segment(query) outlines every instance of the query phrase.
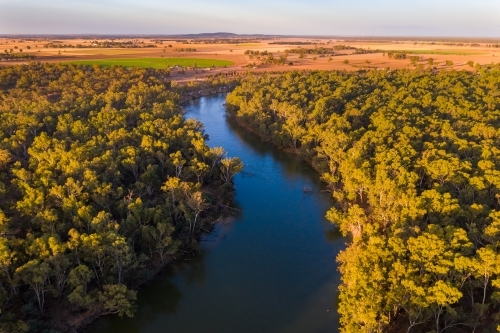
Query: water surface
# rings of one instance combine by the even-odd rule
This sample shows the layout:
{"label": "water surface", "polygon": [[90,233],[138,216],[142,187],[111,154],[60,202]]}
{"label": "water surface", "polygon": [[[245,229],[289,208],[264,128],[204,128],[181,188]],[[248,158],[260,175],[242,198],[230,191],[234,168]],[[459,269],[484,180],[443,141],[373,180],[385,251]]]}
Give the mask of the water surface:
{"label": "water surface", "polygon": [[[202,254],[187,262],[178,262],[170,266],[153,281],[140,290],[137,303],[138,307],[135,318],[103,317],[90,329],[90,333],[256,333],[318,333],[339,331],[336,303],[339,274],[336,269],[335,257],[346,241],[338,235],[324,217],[331,204],[328,193],[321,193],[323,186],[314,170],[295,156],[278,150],[239,128],[226,119],[224,107],[225,95],[200,98],[186,105],[186,117],[199,119],[204,125],[211,146],[222,146],[230,156],[239,156],[245,164],[244,172],[235,177],[236,202],[242,213],[232,222],[218,225],[212,233],[204,237]],[[313,194],[303,194],[303,187],[313,188]]]}

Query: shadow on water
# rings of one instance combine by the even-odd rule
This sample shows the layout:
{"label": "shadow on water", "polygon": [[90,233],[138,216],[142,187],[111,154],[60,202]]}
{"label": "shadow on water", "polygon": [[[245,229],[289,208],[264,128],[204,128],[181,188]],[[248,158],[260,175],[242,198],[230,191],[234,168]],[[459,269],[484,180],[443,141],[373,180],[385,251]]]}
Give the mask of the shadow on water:
{"label": "shadow on water", "polygon": [[307,163],[301,160],[296,156],[291,153],[278,149],[270,144],[265,142],[255,134],[243,129],[229,116],[225,116],[226,120],[228,126],[238,139],[249,149],[253,150],[261,156],[271,155],[273,159],[277,161],[282,166],[286,172],[286,176],[294,178],[293,177],[298,174],[305,174],[310,177],[312,181],[314,181],[316,185],[322,184],[315,170]]}
{"label": "shadow on water", "polygon": [[[332,202],[329,194],[321,192],[323,185],[313,168],[294,155],[281,151],[262,141],[257,136],[242,129],[227,119],[223,106],[225,94],[213,97],[205,97],[186,105],[187,117],[198,119],[204,124],[210,146],[223,146],[230,156],[239,156],[245,164],[244,172],[235,178],[236,202],[241,210],[240,215],[231,220],[216,225],[213,232],[202,238],[202,254],[189,260],[174,263],[139,292],[136,317],[132,318],[104,317],[91,329],[90,333],[126,332],[135,333],[236,333],[324,333],[338,331],[337,290],[340,278],[334,256],[344,247],[345,240],[324,217]],[[314,191],[307,195],[301,190],[306,186]]]}

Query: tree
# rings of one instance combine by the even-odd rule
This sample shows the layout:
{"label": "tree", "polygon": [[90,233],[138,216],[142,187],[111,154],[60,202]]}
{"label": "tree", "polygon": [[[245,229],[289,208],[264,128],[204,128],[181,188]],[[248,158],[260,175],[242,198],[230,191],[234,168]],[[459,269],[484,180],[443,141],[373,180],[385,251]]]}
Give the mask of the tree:
{"label": "tree", "polygon": [[191,209],[192,213],[194,216],[189,219],[190,221],[189,234],[192,235],[195,230],[198,218],[200,213],[209,207],[208,203],[206,203],[202,196],[202,193],[199,191],[195,191],[197,192],[194,192],[190,195],[189,196],[186,201],[187,206]]}
{"label": "tree", "polygon": [[13,280],[12,272],[13,266],[15,259],[16,253],[10,249],[8,238],[0,237],[0,265],[1,273],[7,280],[10,285],[14,294],[17,293],[17,289]]}
{"label": "tree", "polygon": [[73,287],[75,288],[81,285],[84,295],[87,295],[87,288],[88,284],[92,279],[93,274],[92,273],[89,268],[85,265],[81,264],[72,269],[69,275],[69,284]]}
{"label": "tree", "polygon": [[[491,283],[491,277],[500,275],[500,268],[497,263],[500,262],[500,256],[494,248],[491,245],[478,249],[475,257],[469,262],[469,267],[464,267],[475,277],[475,281],[471,282],[482,289],[482,294],[480,298],[481,303],[474,303],[474,316],[476,319],[474,325],[476,327],[481,318],[482,318],[488,309],[490,304],[486,304],[487,298],[487,290]],[[473,296],[472,292],[471,296]]]}
{"label": "tree", "polygon": [[197,185],[192,186],[188,183],[183,181],[176,177],[169,177],[165,183],[162,187],[162,191],[170,192],[171,196],[171,203],[174,204],[179,201],[188,196],[193,190],[197,188]]}
{"label": "tree", "polygon": [[212,173],[215,168],[220,162],[222,159],[224,155],[224,151],[222,147],[215,147],[209,149],[206,154],[207,158],[211,159],[210,171],[210,175],[212,175]]}
{"label": "tree", "polygon": [[138,293],[132,290],[128,290],[126,286],[122,284],[116,284],[112,285],[103,285],[103,292],[99,293],[99,299],[102,303],[105,310],[107,314],[118,314],[121,318],[124,314],[129,317],[133,317],[134,309],[134,305],[133,303],[136,299],[136,294]]}
{"label": "tree", "polygon": [[183,166],[186,164],[186,160],[183,157],[181,152],[179,151],[176,152],[169,155],[172,161],[172,163],[175,167],[175,176],[178,178],[180,178]]}
{"label": "tree", "polygon": [[46,263],[36,259],[28,262],[22,266],[16,269],[16,273],[18,278],[22,281],[29,285],[31,289],[35,292],[38,302],[39,311],[43,315],[44,312],[45,296],[46,293],[51,290],[49,278],[51,277],[51,271],[50,266]]}
{"label": "tree", "polygon": [[203,176],[208,173],[210,168],[208,165],[201,161],[198,161],[195,157],[191,163],[193,164],[189,167],[189,168],[192,173],[195,174],[198,182],[201,183],[202,181]]}
{"label": "tree", "polygon": [[[486,68],[479,65],[480,74],[464,71],[426,71],[421,68],[389,71],[377,70],[359,72],[289,72],[268,77],[248,77],[229,94],[227,100],[227,111],[246,127],[277,146],[291,146],[320,173],[335,201],[335,206],[327,214],[327,218],[338,226],[342,234],[350,236],[350,242],[337,258],[342,281],[339,287],[339,314],[343,332],[383,332],[395,329],[408,332],[486,331],[497,325],[500,275],[497,271],[500,239],[500,215],[497,210],[500,184],[500,173],[495,170],[500,163],[500,153],[495,149],[497,129],[500,125],[496,112],[498,104],[492,96],[499,90],[491,85],[497,82],[498,65],[490,65]],[[397,59],[406,59],[407,53],[390,51],[387,56]],[[430,66],[438,66],[436,61],[428,59]],[[480,114],[468,112],[476,109],[484,110]]]}
{"label": "tree", "polygon": [[410,56],[410,63],[415,66],[417,65],[420,60],[420,57],[418,56]]}
{"label": "tree", "polygon": [[95,299],[87,293],[88,283],[92,280],[93,274],[89,268],[85,265],[80,265],[71,270],[69,277],[69,284],[73,287],[73,291],[68,295],[68,300],[72,303],[82,307],[87,307],[95,301]]}
{"label": "tree", "polygon": [[174,232],[174,228],[167,222],[159,222],[155,227],[151,226],[147,226],[143,228],[143,237],[147,239],[152,239],[153,242],[154,252],[158,254],[160,258],[160,262],[164,264],[167,255],[174,255],[178,248],[178,242],[174,241],[172,237],[172,233]]}
{"label": "tree", "polygon": [[237,174],[241,172],[243,168],[243,164],[241,160],[237,157],[232,157],[234,158],[225,158],[221,160],[220,169],[221,167],[221,176],[225,183],[233,182],[232,181],[233,177]]}
{"label": "tree", "polygon": [[[32,311],[19,311],[17,304],[26,304],[26,308],[38,307],[40,313],[59,311],[59,306],[68,306],[68,313],[76,315],[84,309],[96,305],[99,297],[107,302],[107,310],[93,308],[99,311],[130,313],[133,295],[127,290],[163,266],[179,247],[194,244],[197,240],[189,237],[199,225],[202,210],[208,217],[217,212],[203,195],[202,183],[213,190],[213,203],[224,198],[224,194],[233,184],[223,184],[220,167],[224,153],[222,149],[208,149],[202,123],[182,118],[178,111],[180,96],[187,89],[200,89],[200,85],[180,86],[167,80],[168,71],[133,68],[31,63],[27,65],[0,68],[0,262],[0,308],[2,315],[0,330],[12,331],[23,330],[16,320],[30,322],[35,319]],[[218,78],[205,83],[206,87],[228,86],[227,78]],[[26,55],[4,52],[2,58],[31,59]],[[49,294],[54,298],[68,297],[69,302],[44,302]],[[46,316],[44,326],[54,328],[53,316]]]}
{"label": "tree", "polygon": [[140,168],[140,156],[139,152],[137,148],[130,146],[126,146],[128,147],[125,147],[120,150],[120,154],[123,156],[123,160],[121,162],[124,168],[130,170],[136,182],[139,178]]}
{"label": "tree", "polygon": [[62,295],[66,286],[68,279],[68,270],[70,266],[70,262],[68,258],[62,253],[57,253],[46,260],[51,266],[52,273],[55,279],[56,283],[56,290],[54,290],[54,294],[58,297]]}
{"label": "tree", "polygon": [[113,232],[109,232],[106,236],[106,240],[105,249],[108,254],[114,259],[112,267],[117,275],[117,282],[120,286],[123,281],[123,274],[124,270],[128,270],[134,268],[135,263],[133,251],[130,247],[125,238]]}

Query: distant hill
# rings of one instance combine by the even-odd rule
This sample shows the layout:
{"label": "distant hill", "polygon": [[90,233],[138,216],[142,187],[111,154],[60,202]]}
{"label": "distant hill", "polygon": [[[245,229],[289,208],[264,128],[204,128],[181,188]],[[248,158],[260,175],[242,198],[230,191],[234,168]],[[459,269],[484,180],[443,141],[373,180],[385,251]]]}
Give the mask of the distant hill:
{"label": "distant hill", "polygon": [[192,38],[227,38],[238,37],[239,35],[234,33],[224,32],[217,32],[213,33],[200,33],[196,34],[176,35],[179,36],[184,36]]}
{"label": "distant hill", "polygon": [[160,36],[162,37],[181,38],[194,39],[217,38],[268,38],[283,37],[279,35],[252,34],[238,34],[226,32],[215,32],[213,33],[209,33],[187,34],[166,35]]}
{"label": "distant hill", "polygon": [[476,42],[497,43],[500,38],[460,37],[441,37],[411,36],[407,37],[401,36],[355,36],[329,35],[289,35],[267,34],[239,34],[227,32],[215,32],[211,33],[183,34],[0,34],[1,38],[21,38],[56,39],[60,38],[65,39],[109,39],[132,38],[169,39],[234,39],[242,38],[243,39],[273,39],[278,38],[282,39],[291,38],[301,38],[322,39],[329,38],[340,39],[346,41],[360,41],[377,42],[400,41],[424,41],[447,42]]}
{"label": "distant hill", "polygon": [[211,33],[185,34],[0,34],[0,37],[15,38],[40,38],[55,39],[53,38],[76,39],[80,38],[87,39],[106,39],[129,38],[155,38],[188,39],[200,39],[223,38],[277,38],[277,37],[281,38],[292,37],[290,36],[258,34],[238,34],[227,32],[215,32]]}

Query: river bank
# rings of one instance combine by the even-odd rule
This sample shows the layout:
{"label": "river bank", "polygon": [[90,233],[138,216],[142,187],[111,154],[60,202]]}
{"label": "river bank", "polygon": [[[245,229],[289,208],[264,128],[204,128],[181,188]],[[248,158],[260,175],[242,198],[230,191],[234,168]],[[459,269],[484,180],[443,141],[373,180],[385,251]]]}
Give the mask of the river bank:
{"label": "river bank", "polygon": [[318,166],[313,163],[302,155],[300,149],[296,148],[279,146],[276,143],[269,139],[266,139],[257,131],[243,122],[239,120],[233,112],[228,112],[230,116],[230,120],[246,131],[258,137],[261,141],[289,154],[296,156],[306,163],[307,163],[321,176],[322,171]]}
{"label": "river bank", "polygon": [[[217,223],[229,223],[231,218],[228,214],[228,207],[232,206],[232,203],[226,202],[228,195],[228,186],[223,189],[209,184],[202,187],[201,190],[208,195],[215,204],[209,209],[204,211],[200,216],[199,224],[200,228],[196,233],[192,235],[188,242],[183,243],[180,248],[176,253],[172,254],[162,262],[158,262],[158,258],[151,258],[149,262],[140,266],[141,268],[132,274],[137,276],[135,283],[129,286],[131,290],[139,291],[146,285],[154,279],[168,266],[177,261],[193,260],[199,250],[199,242],[203,235],[211,232]],[[73,332],[84,331],[90,329],[93,323],[100,318],[110,314],[104,308],[103,304],[99,302],[94,303],[85,310],[78,311],[65,300],[57,304],[55,299],[49,299],[47,303],[50,311],[47,311],[46,316],[56,329],[63,332]],[[217,90],[207,90],[202,91],[205,94],[217,94]],[[186,111],[180,103],[179,112],[184,114]],[[234,192],[233,186],[229,192]],[[230,193],[229,196],[234,196],[234,193]]]}
{"label": "river bank", "polygon": [[[197,256],[199,250],[197,245],[205,234],[209,234],[215,228],[217,224],[226,224],[232,222],[234,218],[219,208],[213,208],[200,219],[200,230],[191,236],[194,243],[183,245],[188,246],[186,249],[181,248],[175,253],[166,258],[162,264],[154,264],[147,267],[147,275],[134,285],[130,286],[130,289],[140,292],[142,288],[156,278],[168,266],[177,261],[188,261]],[[102,303],[97,303],[83,312],[76,314],[64,307],[58,309],[54,308],[52,315],[52,321],[59,324],[55,325],[56,329],[66,332],[76,332],[87,331],[91,329],[93,324],[101,317],[111,315],[105,311]],[[201,189],[209,192],[215,200],[219,201],[221,199],[219,195],[210,188]]]}
{"label": "river bank", "polygon": [[[322,183],[314,170],[294,156],[276,149],[228,122],[224,108],[225,98],[224,94],[193,100],[186,105],[187,116],[203,122],[210,146],[223,146],[230,156],[241,157],[245,165],[244,172],[235,177],[235,204],[241,212],[227,223],[217,223],[212,233],[203,236],[201,254],[188,261],[177,261],[168,266],[152,281],[144,286],[138,296],[135,318],[102,317],[88,333],[120,332],[139,333],[158,333],[168,331],[179,333],[232,332],[248,333],[305,332],[319,333],[335,331],[339,325],[334,300],[339,279],[334,256],[345,244],[323,216],[330,205],[330,196],[321,192]],[[313,194],[302,193],[305,186],[312,188]]]}
{"label": "river bank", "polygon": [[202,88],[198,90],[183,93],[181,96],[180,103],[183,104],[189,101],[190,101],[201,98],[202,97],[211,96],[219,94],[227,93],[233,88],[224,86],[224,87],[215,87]]}

